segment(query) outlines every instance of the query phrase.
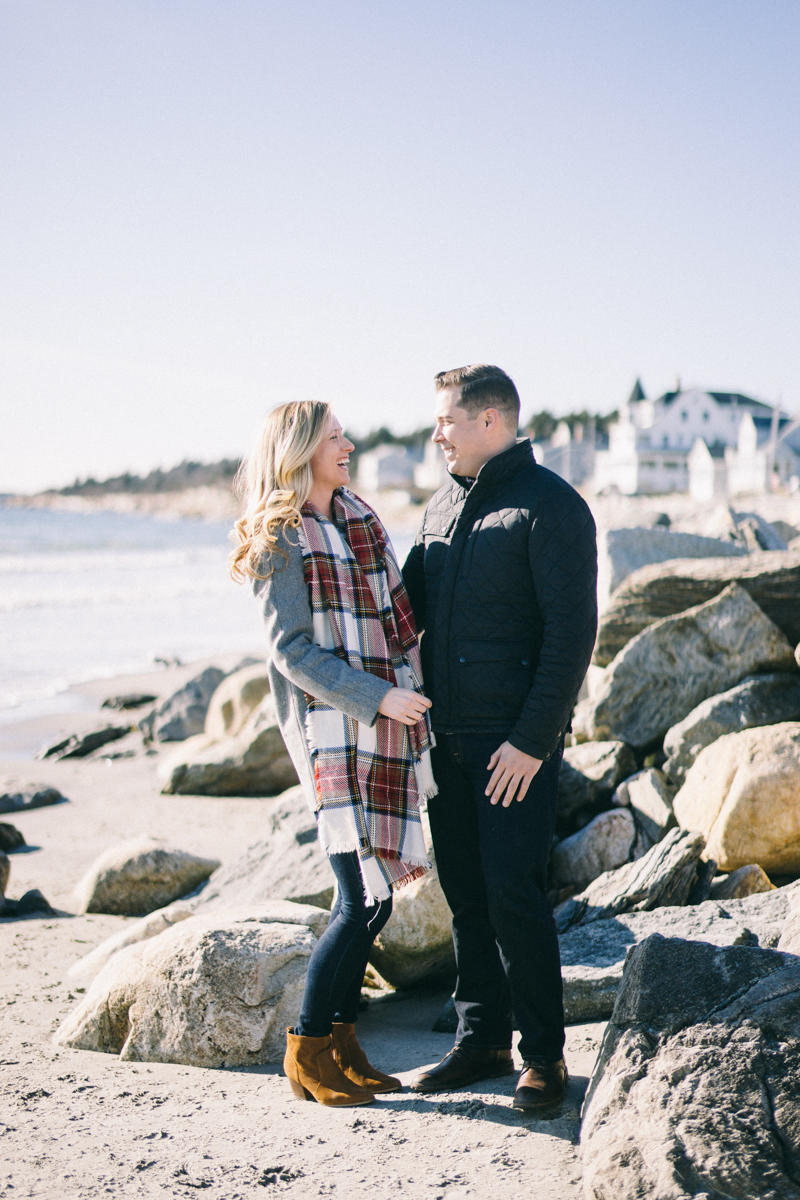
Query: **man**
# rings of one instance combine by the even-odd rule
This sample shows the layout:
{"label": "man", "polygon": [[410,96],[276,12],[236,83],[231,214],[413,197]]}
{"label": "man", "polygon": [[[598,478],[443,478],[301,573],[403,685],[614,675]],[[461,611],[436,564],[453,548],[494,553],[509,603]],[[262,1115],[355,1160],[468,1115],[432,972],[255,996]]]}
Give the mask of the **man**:
{"label": "man", "polygon": [[459,1021],[455,1045],[441,1063],[419,1074],[410,1086],[417,1092],[447,1091],[482,1079],[511,1074],[512,1011],[518,1025],[523,1068],[513,1102],[520,1109],[544,1109],[563,1099],[568,1074],[563,1060],[564,1024],[559,950],[552,907],[546,893],[547,865],[555,824],[559,768],[571,714],[593,650],[597,623],[595,526],[587,505],[571,486],[535,462],[529,439],[517,441],[519,398],[512,380],[499,367],[476,365],[438,374],[434,440],[442,449],[452,480],[432,497],[403,573],[422,638],[424,678],[437,740],[432,759],[439,794],[428,805],[439,877],[451,910],[458,977],[454,998]]}

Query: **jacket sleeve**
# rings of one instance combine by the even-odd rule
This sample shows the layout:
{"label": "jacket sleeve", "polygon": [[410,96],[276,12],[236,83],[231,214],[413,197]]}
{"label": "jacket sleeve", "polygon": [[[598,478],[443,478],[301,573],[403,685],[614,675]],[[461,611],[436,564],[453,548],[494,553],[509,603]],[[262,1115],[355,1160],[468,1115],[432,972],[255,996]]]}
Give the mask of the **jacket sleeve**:
{"label": "jacket sleeve", "polygon": [[410,600],[418,632],[422,633],[425,627],[426,594],[424,564],[424,556],[425,550],[422,530],[424,523],[418,534],[415,544],[409,552],[402,569],[403,581]]}
{"label": "jacket sleeve", "polygon": [[508,739],[511,745],[543,761],[551,756],[568,727],[571,714],[591,658],[597,631],[597,554],[595,525],[590,510],[580,496],[574,493],[552,497],[535,515],[529,537],[529,559],[535,590],[543,621],[543,639],[538,667],[521,715]]}
{"label": "jacket sleeve", "polygon": [[367,725],[373,725],[377,717],[379,705],[392,685],[378,677],[353,667],[314,641],[312,614],[299,545],[290,531],[281,536],[280,543],[288,555],[288,563],[277,553],[265,566],[275,568],[268,578],[253,581],[253,590],[261,605],[269,657],[279,672],[299,689]]}

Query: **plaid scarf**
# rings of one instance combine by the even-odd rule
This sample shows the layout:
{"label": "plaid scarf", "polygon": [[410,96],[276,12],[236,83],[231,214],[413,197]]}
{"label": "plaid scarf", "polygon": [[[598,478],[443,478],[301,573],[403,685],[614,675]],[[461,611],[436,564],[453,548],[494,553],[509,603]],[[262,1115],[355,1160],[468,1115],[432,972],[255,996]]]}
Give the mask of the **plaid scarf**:
{"label": "plaid scarf", "polygon": [[[367,904],[389,897],[391,890],[417,879],[430,868],[419,815],[419,795],[429,798],[437,792],[430,766],[431,733],[427,715],[412,727],[379,715],[370,728],[314,697],[307,696],[306,732],[315,772],[320,843],[328,854],[358,851]],[[333,496],[334,524],[307,504],[302,509],[301,549],[312,611],[315,640],[358,670],[364,670],[395,685],[422,691],[420,655],[414,619],[397,562],[380,521],[370,508],[350,492],[340,489]]]}

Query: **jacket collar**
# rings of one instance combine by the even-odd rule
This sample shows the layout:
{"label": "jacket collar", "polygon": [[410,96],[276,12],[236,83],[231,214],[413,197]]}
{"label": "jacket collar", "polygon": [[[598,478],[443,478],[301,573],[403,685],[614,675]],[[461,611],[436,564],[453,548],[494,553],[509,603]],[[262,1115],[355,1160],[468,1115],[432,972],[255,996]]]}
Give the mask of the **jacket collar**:
{"label": "jacket collar", "polygon": [[491,487],[514,473],[527,463],[535,461],[530,438],[522,438],[506,450],[490,459],[480,468],[477,477],[473,478],[455,475],[451,477],[468,491],[476,484],[480,484],[481,490],[487,487]]}

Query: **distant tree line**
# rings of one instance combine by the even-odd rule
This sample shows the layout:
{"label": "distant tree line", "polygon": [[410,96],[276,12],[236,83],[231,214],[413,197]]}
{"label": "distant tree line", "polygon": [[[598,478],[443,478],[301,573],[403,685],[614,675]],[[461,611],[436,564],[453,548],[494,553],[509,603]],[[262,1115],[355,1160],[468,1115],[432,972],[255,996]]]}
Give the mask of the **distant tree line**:
{"label": "distant tree line", "polygon": [[[231,485],[240,464],[240,459],[226,458],[214,463],[204,463],[186,460],[167,470],[156,469],[143,476],[128,472],[103,480],[98,480],[90,476],[61,489],[53,490],[62,495],[98,495],[112,493],[152,493],[181,491],[191,487]],[[593,419],[597,433],[605,438],[610,423],[617,418],[617,411],[601,417],[584,411],[560,417],[544,410],[533,415],[524,425],[524,432],[534,440],[545,441],[551,436],[560,422],[564,421],[573,429],[580,423],[586,428]],[[396,434],[383,425],[362,437],[348,433],[355,446],[352,456],[355,465],[360,454],[385,444],[401,445],[411,449],[418,449],[426,443],[433,431],[433,426],[428,426],[406,434]]]}

